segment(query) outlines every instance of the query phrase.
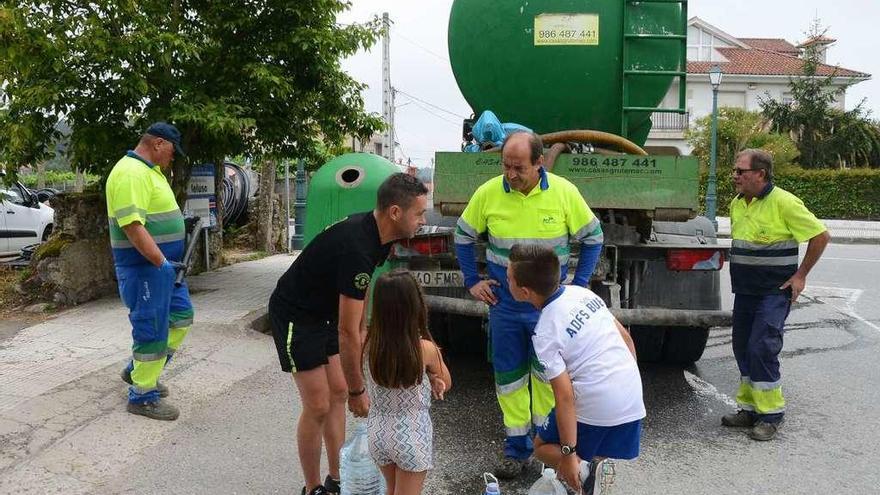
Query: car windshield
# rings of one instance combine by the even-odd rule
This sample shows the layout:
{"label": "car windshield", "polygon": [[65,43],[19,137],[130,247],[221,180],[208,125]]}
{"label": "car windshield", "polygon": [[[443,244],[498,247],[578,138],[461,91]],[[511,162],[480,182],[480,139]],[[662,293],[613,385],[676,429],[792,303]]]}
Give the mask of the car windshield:
{"label": "car windshield", "polygon": [[0,189],[0,195],[2,195],[3,199],[11,202],[15,204],[24,204],[24,199],[18,189],[18,188],[9,189]]}

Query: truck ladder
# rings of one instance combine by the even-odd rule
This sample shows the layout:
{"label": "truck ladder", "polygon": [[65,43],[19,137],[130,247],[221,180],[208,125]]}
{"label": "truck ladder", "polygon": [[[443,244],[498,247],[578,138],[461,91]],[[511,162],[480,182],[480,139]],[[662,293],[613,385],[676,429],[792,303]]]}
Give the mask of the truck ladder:
{"label": "truck ladder", "polygon": [[[648,112],[686,114],[687,38],[687,0],[625,0],[623,19],[623,27],[624,39],[622,45],[621,69],[622,73],[622,88],[621,137],[629,138],[629,117],[631,113]],[[679,78],[679,103],[678,108],[672,109],[632,106],[630,102],[630,90],[629,85],[631,78],[646,77],[656,77],[659,76],[673,76]],[[646,3],[673,4],[680,4],[680,22],[681,34],[645,33],[629,33],[629,9],[635,5]],[[679,49],[679,70],[649,70],[633,69],[630,65],[628,44],[640,40],[663,40],[676,42]]]}

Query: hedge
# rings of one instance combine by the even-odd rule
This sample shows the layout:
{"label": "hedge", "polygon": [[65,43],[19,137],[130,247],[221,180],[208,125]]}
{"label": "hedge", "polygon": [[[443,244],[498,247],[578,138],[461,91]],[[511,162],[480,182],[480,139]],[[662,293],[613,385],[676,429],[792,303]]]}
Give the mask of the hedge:
{"label": "hedge", "polygon": [[[46,171],[45,178],[46,185],[50,187],[61,185],[66,182],[73,183],[76,178],[76,174],[73,172],[50,171]],[[20,175],[18,178],[24,185],[30,188],[36,188],[38,180],[38,176],[35,174],[26,174],[24,175]],[[84,179],[86,185],[93,183],[100,179],[101,177],[87,173]]]}
{"label": "hedge", "polygon": [[[773,182],[780,187],[798,196],[817,217],[823,219],[880,220],[880,169],[850,169],[846,170],[830,169],[806,170],[794,168],[776,172]],[[726,168],[719,168],[717,187],[717,216],[728,216],[729,205],[735,193],[730,171]],[[708,175],[705,171],[701,178],[701,205],[705,207],[705,192]]]}

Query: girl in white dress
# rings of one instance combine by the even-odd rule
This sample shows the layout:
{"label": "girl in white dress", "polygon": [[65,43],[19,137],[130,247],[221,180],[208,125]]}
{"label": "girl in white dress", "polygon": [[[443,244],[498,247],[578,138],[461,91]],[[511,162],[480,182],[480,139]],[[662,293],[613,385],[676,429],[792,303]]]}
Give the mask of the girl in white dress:
{"label": "girl in white dress", "polygon": [[376,279],[373,295],[372,316],[364,347],[369,369],[368,386],[371,402],[368,418],[368,429],[371,455],[379,466],[387,485],[387,495],[415,495],[420,493],[428,470],[433,468],[433,429],[429,412],[432,394],[439,400],[451,386],[451,378],[438,346],[434,342],[427,328],[427,311],[420,285],[409,272],[404,270],[393,270]]}

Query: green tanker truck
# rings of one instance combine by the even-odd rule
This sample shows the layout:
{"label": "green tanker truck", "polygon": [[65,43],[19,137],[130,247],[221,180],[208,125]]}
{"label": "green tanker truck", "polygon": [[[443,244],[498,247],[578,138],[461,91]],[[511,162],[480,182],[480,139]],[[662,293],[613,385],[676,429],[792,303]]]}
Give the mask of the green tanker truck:
{"label": "green tanker truck", "polygon": [[[687,363],[701,358],[710,327],[730,324],[730,313],[721,311],[719,279],[726,249],[718,245],[712,223],[698,215],[699,163],[692,157],[648,155],[642,148],[651,128],[652,112],[685,113],[687,1],[683,0],[517,0],[456,0],[452,6],[448,32],[449,57],[459,88],[476,115],[490,109],[503,120],[531,128],[545,139],[545,167],[573,182],[602,221],[606,244],[590,285],[632,333],[642,360]],[[435,323],[432,330],[449,339],[461,327],[459,317],[485,317],[487,306],[470,298],[463,286],[454,253],[452,233],[455,221],[478,186],[501,172],[500,153],[492,149],[481,152],[436,152],[433,201],[435,214],[425,232],[394,250],[392,263],[412,270],[425,287]],[[679,109],[657,109],[675,79],[679,79]],[[464,122],[464,141],[471,139],[469,121]],[[444,319],[440,315],[459,315]]]}

